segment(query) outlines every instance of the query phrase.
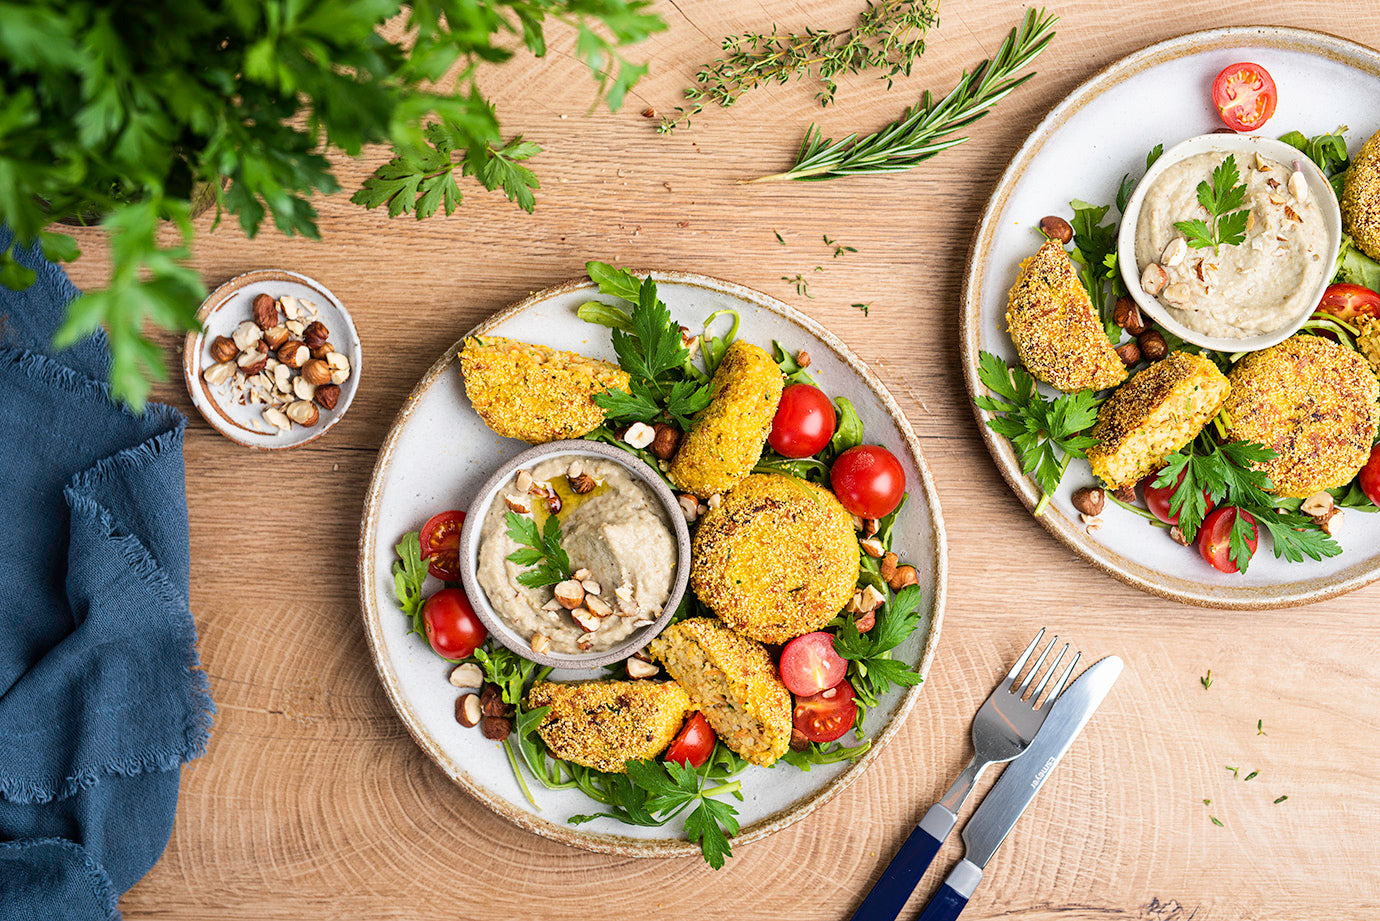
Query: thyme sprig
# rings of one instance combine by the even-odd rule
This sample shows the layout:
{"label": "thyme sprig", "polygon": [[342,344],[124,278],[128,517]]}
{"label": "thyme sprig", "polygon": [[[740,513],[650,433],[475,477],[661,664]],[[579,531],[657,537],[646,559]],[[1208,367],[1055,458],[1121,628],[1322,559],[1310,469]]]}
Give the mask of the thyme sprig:
{"label": "thyme sprig", "polygon": [[909,75],[913,64],[925,50],[925,34],[937,21],[939,0],[869,0],[855,27],[836,31],[808,28],[798,33],[781,33],[774,23],[769,34],[749,33],[727,36],[722,42],[723,57],[700,68],[693,84],[684,91],[689,105],[676,107],[674,116],[664,116],[657,130],[661,133],[672,133],[676,128],[685,126],[711,102],[727,109],[751,88],[815,76],[821,85],[816,97],[824,107],[833,101],[837,88],[836,77],[884,68],[888,89],[896,75]]}
{"label": "thyme sprig", "polygon": [[811,125],[798,151],[795,165],[786,171],[746,181],[761,182],[792,180],[817,181],[848,176],[905,171],[967,139],[951,136],[984,116],[990,108],[1031,77],[1033,73],[1016,76],[1050,44],[1058,17],[1033,8],[1027,12],[1021,24],[1010,32],[995,57],[978,65],[971,73],[965,72],[953,89],[937,104],[928,90],[917,105],[906,111],[901,118],[879,132],[861,138],[855,133],[837,141],[823,138],[818,126]]}

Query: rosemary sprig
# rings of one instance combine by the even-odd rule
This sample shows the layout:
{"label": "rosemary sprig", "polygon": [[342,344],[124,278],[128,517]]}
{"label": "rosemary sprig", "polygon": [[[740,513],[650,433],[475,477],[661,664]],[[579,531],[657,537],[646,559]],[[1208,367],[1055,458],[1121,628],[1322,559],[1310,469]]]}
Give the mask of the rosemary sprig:
{"label": "rosemary sprig", "polygon": [[700,113],[709,101],[728,108],[750,89],[771,83],[786,83],[793,78],[802,80],[813,74],[822,85],[816,97],[825,107],[834,99],[839,75],[884,68],[889,89],[896,74],[909,75],[914,62],[924,53],[927,29],[937,22],[939,0],[869,0],[854,28],[836,31],[808,28],[799,33],[780,34],[774,24],[769,34],[748,33],[728,36],[722,43],[724,57],[700,68],[695,78],[696,84],[684,90],[690,105],[675,108],[675,117],[664,116],[657,131],[671,134],[677,127],[688,126],[692,117]]}
{"label": "rosemary sprig", "polygon": [[937,103],[927,90],[918,105],[908,110],[900,119],[879,132],[861,138],[855,133],[837,141],[823,138],[817,125],[810,126],[797,154],[796,164],[787,171],[745,181],[762,182],[792,180],[817,181],[848,176],[904,171],[937,154],[963,142],[967,137],[948,137],[983,117],[991,107],[1031,77],[1033,73],[1015,77],[1047,47],[1059,17],[1031,8],[1020,25],[1007,36],[995,58],[978,65],[971,73],[965,73],[950,93]]}

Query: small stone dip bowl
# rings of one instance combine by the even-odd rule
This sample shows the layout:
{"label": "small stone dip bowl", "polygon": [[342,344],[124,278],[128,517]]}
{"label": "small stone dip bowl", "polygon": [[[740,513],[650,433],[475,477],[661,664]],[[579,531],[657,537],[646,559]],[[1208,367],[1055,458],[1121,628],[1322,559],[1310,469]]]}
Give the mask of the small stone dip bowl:
{"label": "small stone dip bowl", "polygon": [[[1144,314],[1166,330],[1187,341],[1206,348],[1230,354],[1260,350],[1277,344],[1293,335],[1313,313],[1332,277],[1342,237],[1340,208],[1328,180],[1306,155],[1284,142],[1268,138],[1231,134],[1208,134],[1190,138],[1165,151],[1139,182],[1127,203],[1117,237],[1118,267],[1129,293]],[[1318,205],[1323,219],[1327,245],[1321,256],[1327,266],[1320,280],[1305,297],[1306,305],[1297,316],[1288,318],[1273,330],[1244,338],[1217,337],[1192,329],[1175,319],[1157,298],[1144,291],[1136,250],[1137,229],[1147,193],[1166,170],[1187,159],[1204,153],[1234,154],[1237,164],[1254,162],[1255,154],[1296,168],[1305,178],[1309,195]]]}
{"label": "small stone dip bowl", "polygon": [[[468,511],[461,531],[459,553],[463,586],[476,613],[494,639],[521,656],[545,666],[563,669],[593,669],[627,658],[645,646],[662,631],[678,607],[688,586],[691,557],[689,527],[676,497],[655,470],[629,452],[608,444],[584,440],[563,440],[532,447],[507,461],[483,484]],[[483,525],[494,502],[505,500],[505,487],[518,471],[553,457],[576,459],[583,457],[610,460],[626,468],[630,475],[650,488],[669,523],[676,550],[676,558],[670,594],[659,616],[651,623],[633,632],[625,639],[609,649],[569,654],[552,649],[541,652],[534,651],[530,639],[513,628],[494,608],[478,579],[479,554]]]}

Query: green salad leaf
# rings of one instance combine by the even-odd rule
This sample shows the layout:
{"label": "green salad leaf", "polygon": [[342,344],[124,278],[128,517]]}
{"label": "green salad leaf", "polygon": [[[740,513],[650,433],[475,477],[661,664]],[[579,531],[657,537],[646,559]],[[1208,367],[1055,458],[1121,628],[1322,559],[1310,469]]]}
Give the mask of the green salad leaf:
{"label": "green salad leaf", "polygon": [[1073,249],[1069,257],[1078,266],[1077,274],[1103,324],[1107,336],[1114,343],[1120,340],[1121,331],[1112,318],[1114,299],[1107,294],[1109,283],[1113,294],[1119,293],[1121,283],[1113,262],[1109,268],[1108,260],[1115,258],[1117,223],[1103,224],[1103,220],[1110,210],[1110,206],[1095,206],[1079,200],[1075,200],[1069,203],[1075,214],[1071,223],[1073,231]]}
{"label": "green salad leaf", "polygon": [[411,623],[410,632],[425,634],[421,613],[423,604],[422,589],[429,569],[421,554],[419,531],[405,533],[395,548],[398,558],[393,562],[392,569],[394,580],[394,595],[401,610]]}
{"label": "green salad leaf", "polygon": [[827,449],[827,454],[831,457],[835,457],[849,449],[860,445],[864,436],[863,424],[852,403],[846,397],[838,397],[833,400],[836,411],[836,428]]}
{"label": "green salad leaf", "polygon": [[834,650],[848,662],[848,679],[854,690],[859,712],[856,725],[859,739],[867,710],[878,705],[880,697],[894,686],[908,687],[920,684],[924,678],[904,661],[892,658],[892,651],[909,637],[918,627],[923,617],[920,607],[922,593],[919,586],[913,585],[901,589],[877,610],[874,627],[866,633],[860,632],[852,618],[842,617],[835,634]]}

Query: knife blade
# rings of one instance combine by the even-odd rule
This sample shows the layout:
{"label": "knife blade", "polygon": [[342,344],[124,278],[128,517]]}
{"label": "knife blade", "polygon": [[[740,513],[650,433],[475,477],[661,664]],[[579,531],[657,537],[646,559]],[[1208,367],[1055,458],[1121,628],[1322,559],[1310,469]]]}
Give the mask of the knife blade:
{"label": "knife blade", "polygon": [[918,921],[955,921],[981,879],[983,869],[1089,720],[1122,672],[1124,665],[1118,656],[1109,656],[1089,667],[1055,702],[1045,723],[1024,755],[1008,766],[963,829],[965,856],[948,876],[944,884],[926,908]]}

